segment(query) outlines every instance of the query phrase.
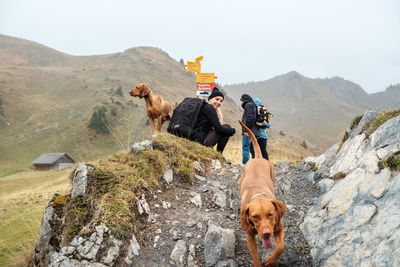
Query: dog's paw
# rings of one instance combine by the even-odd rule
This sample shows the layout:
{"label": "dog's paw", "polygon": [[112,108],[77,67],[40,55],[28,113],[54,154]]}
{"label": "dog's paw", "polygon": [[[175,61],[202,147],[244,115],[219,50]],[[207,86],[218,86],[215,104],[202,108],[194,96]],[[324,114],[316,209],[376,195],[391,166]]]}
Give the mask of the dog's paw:
{"label": "dog's paw", "polygon": [[272,257],[269,257],[264,260],[264,265],[266,266],[270,266],[278,261],[276,260],[278,259],[276,259]]}

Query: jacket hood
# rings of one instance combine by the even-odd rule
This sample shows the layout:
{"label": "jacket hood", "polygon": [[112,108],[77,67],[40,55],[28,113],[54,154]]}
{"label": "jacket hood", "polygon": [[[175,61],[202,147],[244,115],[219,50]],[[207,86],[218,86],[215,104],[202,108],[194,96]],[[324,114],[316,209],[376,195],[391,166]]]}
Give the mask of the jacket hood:
{"label": "jacket hood", "polygon": [[243,94],[240,99],[240,101],[248,102],[249,101],[253,101],[251,97],[252,96],[250,96],[247,94]]}
{"label": "jacket hood", "polygon": [[258,105],[262,105],[262,102],[260,101],[261,100],[256,97],[253,98],[254,103]]}

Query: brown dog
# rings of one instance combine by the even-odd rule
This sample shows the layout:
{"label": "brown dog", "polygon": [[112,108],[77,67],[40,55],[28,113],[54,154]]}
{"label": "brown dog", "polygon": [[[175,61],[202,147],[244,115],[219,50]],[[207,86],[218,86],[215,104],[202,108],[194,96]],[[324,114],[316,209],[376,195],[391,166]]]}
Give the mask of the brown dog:
{"label": "brown dog", "polygon": [[276,244],[275,249],[271,252],[270,256],[265,259],[264,264],[268,266],[278,261],[279,256],[284,252],[284,230],[282,221],[282,217],[285,211],[285,205],[275,199],[274,190],[274,183],[275,179],[272,166],[269,162],[262,157],[261,151],[254,135],[240,120],[239,122],[250,136],[254,146],[255,158],[246,163],[240,182],[241,214],[241,222],[242,228],[246,233],[247,243],[253,260],[254,266],[259,267],[260,263],[257,250],[256,235],[258,234],[264,248],[270,250],[273,246],[272,234],[274,236]]}
{"label": "brown dog", "polygon": [[139,84],[133,89],[129,92],[131,96],[142,98],[145,98],[146,106],[146,110],[150,123],[153,133],[155,133],[155,124],[154,119],[157,119],[157,131],[161,133],[161,128],[163,123],[171,119],[173,111],[171,106],[169,103],[154,92],[145,84]]}

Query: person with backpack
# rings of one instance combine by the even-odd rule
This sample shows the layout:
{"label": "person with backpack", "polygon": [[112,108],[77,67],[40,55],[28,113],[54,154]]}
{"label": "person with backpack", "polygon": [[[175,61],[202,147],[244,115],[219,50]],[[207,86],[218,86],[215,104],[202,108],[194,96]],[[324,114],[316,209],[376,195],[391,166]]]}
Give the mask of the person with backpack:
{"label": "person with backpack", "polygon": [[[259,129],[256,125],[256,119],[257,109],[256,105],[253,100],[252,97],[247,94],[243,94],[240,99],[242,103],[241,107],[245,110],[242,116],[242,122],[252,131],[256,138],[260,137],[259,136]],[[249,159],[251,157],[249,156],[251,144],[251,140],[247,132],[243,129],[242,130],[242,164],[245,165]]]}
{"label": "person with backpack", "polygon": [[[257,137],[257,143],[258,143],[262,153],[263,158],[267,160],[269,160],[267,149],[267,145],[268,133],[267,129],[270,128],[271,124],[269,118],[269,114],[267,110],[263,105],[261,101],[256,97],[252,99],[256,105],[257,109],[257,118],[260,113],[261,119],[256,119],[256,123],[259,128],[259,137]],[[253,144],[251,144],[250,149],[250,153],[254,159],[255,155]]]}
{"label": "person with backpack", "polygon": [[223,93],[215,86],[208,98],[208,102],[204,102],[199,112],[196,123],[193,127],[193,131],[189,139],[209,147],[212,147],[217,144],[217,151],[222,153],[225,147],[231,136],[235,135],[235,129],[227,124],[221,124],[222,117],[218,115],[219,111],[219,107],[221,106],[224,99]]}

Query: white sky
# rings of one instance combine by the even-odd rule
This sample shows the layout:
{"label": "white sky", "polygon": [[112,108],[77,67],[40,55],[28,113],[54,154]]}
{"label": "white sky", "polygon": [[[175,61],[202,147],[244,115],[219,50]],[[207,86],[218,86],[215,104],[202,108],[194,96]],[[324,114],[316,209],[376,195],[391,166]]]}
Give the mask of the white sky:
{"label": "white sky", "polygon": [[216,72],[217,83],[226,84],[265,80],[294,70],[310,78],[339,76],[358,84],[369,93],[385,90],[391,84],[400,83],[400,0],[245,0],[205,0],[201,1],[181,0],[109,0],[0,0],[0,33],[34,41],[71,55],[91,55],[121,52],[129,48],[139,46],[152,46],[160,48],[177,60],[193,61],[197,57],[203,54],[202,72]]}

